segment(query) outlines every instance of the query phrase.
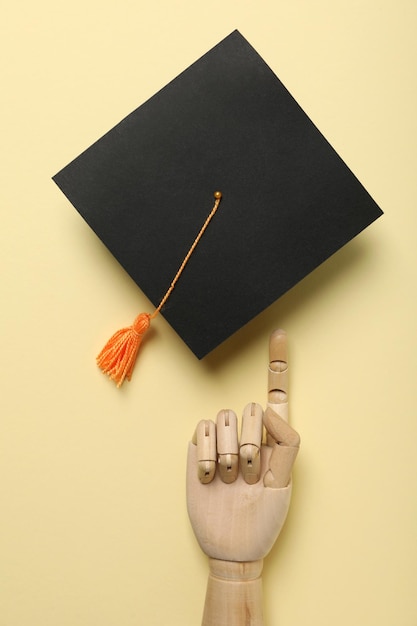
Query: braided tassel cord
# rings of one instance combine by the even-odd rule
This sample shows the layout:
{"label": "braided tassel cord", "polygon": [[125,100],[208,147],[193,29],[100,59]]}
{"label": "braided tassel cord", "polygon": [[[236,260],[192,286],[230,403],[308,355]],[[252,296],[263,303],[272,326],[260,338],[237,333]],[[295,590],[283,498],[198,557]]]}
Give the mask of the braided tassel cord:
{"label": "braided tassel cord", "polygon": [[175,286],[191,256],[212,218],[216,212],[222,196],[221,192],[217,191],[214,194],[215,201],[213,208],[206,219],[172,281],[171,284],[158,306],[152,314],[146,313],[142,313],[137,317],[132,325],[118,331],[111,337],[97,357],[97,363],[100,369],[112,379],[116,382],[117,387],[121,387],[126,377],[130,382],[138,351],[144,335],[149,328],[151,320],[158,315]]}
{"label": "braided tassel cord", "polygon": [[147,313],[141,313],[135,320],[131,326],[118,330],[108,341],[97,357],[97,363],[101,370],[106,374],[120,387],[126,378],[130,381],[138,352],[144,335],[150,326],[150,320],[151,316]]}

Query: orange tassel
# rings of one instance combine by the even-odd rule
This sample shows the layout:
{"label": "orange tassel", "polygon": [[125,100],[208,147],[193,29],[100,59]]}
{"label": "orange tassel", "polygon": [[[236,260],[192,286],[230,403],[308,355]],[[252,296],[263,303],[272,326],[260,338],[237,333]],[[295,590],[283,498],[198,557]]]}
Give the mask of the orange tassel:
{"label": "orange tassel", "polygon": [[117,331],[110,339],[97,357],[97,363],[101,370],[117,383],[120,388],[126,377],[130,382],[138,351],[144,335],[150,326],[150,321],[159,313],[175,286],[184,268],[212,218],[217,210],[222,196],[221,192],[217,191],[214,194],[215,201],[212,209],[189,250],[163,298],[158,306],[152,315],[148,313],[141,313],[135,320],[132,326]]}
{"label": "orange tassel", "polygon": [[116,332],[109,340],[100,353],[97,358],[97,363],[101,370],[116,382],[117,387],[120,387],[126,378],[130,381],[138,352],[140,346],[144,335],[147,331],[150,325],[150,320],[151,316],[147,313],[142,313],[137,317],[132,325]]}

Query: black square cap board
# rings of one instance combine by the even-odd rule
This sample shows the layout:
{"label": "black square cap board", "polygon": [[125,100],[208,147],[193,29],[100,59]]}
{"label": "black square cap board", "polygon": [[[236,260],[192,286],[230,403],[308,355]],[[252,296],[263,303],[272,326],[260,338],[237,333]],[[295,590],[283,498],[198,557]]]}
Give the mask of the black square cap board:
{"label": "black square cap board", "polygon": [[164,317],[198,358],[202,358],[267,307],[381,215],[382,211],[273,72],[239,32],[234,31],[55,175],[53,179],[86,221],[155,306],[161,301],[213,204],[213,192],[220,189],[223,198],[218,209],[161,312]]}

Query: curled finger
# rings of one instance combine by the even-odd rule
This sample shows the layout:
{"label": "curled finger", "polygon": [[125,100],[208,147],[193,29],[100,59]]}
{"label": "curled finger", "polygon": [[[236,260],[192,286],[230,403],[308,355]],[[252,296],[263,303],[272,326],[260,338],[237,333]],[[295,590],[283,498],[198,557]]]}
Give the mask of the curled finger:
{"label": "curled finger", "polygon": [[216,468],[217,453],[216,448],[216,427],[213,421],[209,420],[201,420],[197,425],[193,438],[193,442],[197,448],[197,475],[201,483],[210,483],[213,479],[215,474]]}
{"label": "curled finger", "polygon": [[219,412],[217,416],[217,443],[218,469],[221,479],[226,483],[231,483],[235,481],[238,475],[238,445],[237,418],[236,414],[231,410],[226,409]]}
{"label": "curled finger", "polygon": [[245,481],[249,484],[254,484],[259,481],[261,470],[261,459],[260,454],[261,450],[263,426],[263,411],[261,406],[255,403],[251,403],[246,406],[243,412],[242,423],[242,429],[240,443],[240,453],[239,451],[241,471]]}

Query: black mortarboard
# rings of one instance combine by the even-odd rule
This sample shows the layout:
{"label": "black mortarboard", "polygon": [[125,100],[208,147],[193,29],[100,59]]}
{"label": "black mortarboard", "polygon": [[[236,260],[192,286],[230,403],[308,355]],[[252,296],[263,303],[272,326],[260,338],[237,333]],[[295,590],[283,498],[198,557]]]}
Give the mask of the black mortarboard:
{"label": "black mortarboard", "polygon": [[212,206],[213,191],[220,190],[223,196],[219,209],[197,247],[162,311],[163,315],[199,359],[203,357],[278,298],[382,214],[381,210],[268,66],[237,30],[227,37],[85,151],[55,176],[54,180],[87,222],[155,306],[160,302]]}

